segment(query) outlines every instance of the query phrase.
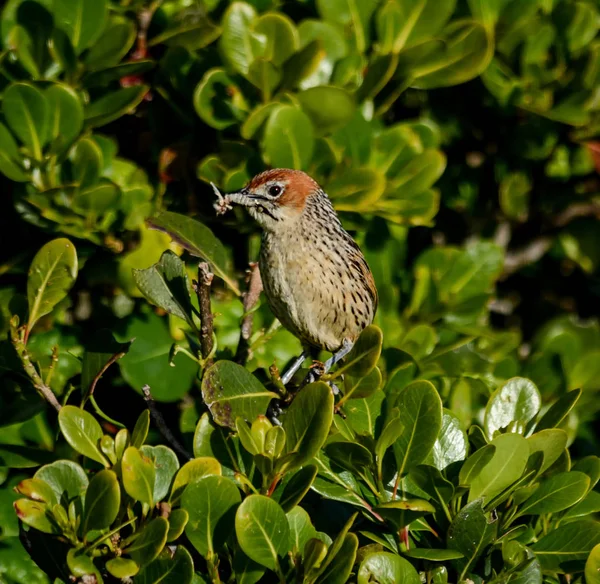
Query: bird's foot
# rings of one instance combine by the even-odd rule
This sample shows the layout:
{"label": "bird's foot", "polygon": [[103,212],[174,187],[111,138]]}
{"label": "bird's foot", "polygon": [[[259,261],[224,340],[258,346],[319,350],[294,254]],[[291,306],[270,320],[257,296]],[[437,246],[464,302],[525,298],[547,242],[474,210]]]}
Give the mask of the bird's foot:
{"label": "bird's foot", "polygon": [[281,426],[282,424],[278,417],[283,413],[282,403],[281,400],[273,399],[270,403],[267,410],[267,417],[271,423],[275,426]]}

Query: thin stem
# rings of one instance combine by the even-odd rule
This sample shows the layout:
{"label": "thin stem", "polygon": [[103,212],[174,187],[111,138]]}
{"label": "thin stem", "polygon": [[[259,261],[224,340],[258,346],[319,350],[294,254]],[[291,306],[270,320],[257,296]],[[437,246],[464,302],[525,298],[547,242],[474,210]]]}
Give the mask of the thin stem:
{"label": "thin stem", "polygon": [[[205,261],[198,264],[198,281],[194,283],[194,289],[197,295],[201,320],[201,324],[199,334],[199,340],[201,349],[202,357],[207,360],[212,351],[214,343],[213,334],[213,316],[211,307],[210,290],[214,274],[210,272],[208,264]],[[210,363],[205,364],[207,367]]]}
{"label": "thin stem", "polygon": [[142,392],[148,408],[153,419],[157,427],[167,442],[169,442],[175,451],[179,453],[185,460],[191,460],[192,456],[186,450],[175,437],[169,428],[160,412],[157,408],[151,393],[151,389],[149,385],[142,386]]}
{"label": "thin stem", "polygon": [[380,106],[376,109],[374,117],[379,117],[386,113],[393,105],[397,100],[410,86],[413,80],[411,79],[407,79],[397,87],[384,101]]}
{"label": "thin stem", "polygon": [[[125,350],[114,354],[105,364],[95,376],[92,381],[89,388],[88,395],[90,398],[93,394],[96,386],[98,382],[110,366],[127,354]],[[85,387],[81,389],[85,391]],[[85,398],[83,401],[85,402]]]}
{"label": "thin stem", "polygon": [[25,341],[20,335],[18,327],[18,317],[13,317],[10,322],[10,327],[11,341],[24,368],[26,373],[31,379],[36,390],[42,398],[55,408],[57,412],[61,410],[61,406],[53,391],[42,379],[32,362],[26,347]]}
{"label": "thin stem", "polygon": [[245,365],[250,356],[250,341],[252,333],[254,313],[263,287],[258,263],[255,262],[250,264],[247,281],[248,283],[248,289],[243,295],[243,299],[244,315],[242,321],[240,333],[240,337],[235,357],[235,361],[241,365]]}

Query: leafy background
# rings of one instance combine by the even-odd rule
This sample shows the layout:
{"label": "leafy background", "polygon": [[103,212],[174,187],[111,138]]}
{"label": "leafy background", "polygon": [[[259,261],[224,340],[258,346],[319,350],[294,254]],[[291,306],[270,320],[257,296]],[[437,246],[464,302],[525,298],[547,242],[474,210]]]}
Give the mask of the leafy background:
{"label": "leafy background", "polygon": [[[597,393],[600,383],[599,178],[600,9],[594,0],[345,0],[228,2],[221,0],[8,0],[2,10],[0,33],[0,183],[0,330],[0,581],[22,583],[95,573],[98,579],[133,575],[141,582],[193,580],[288,581],[387,581],[414,581],[418,570],[428,582],[563,582],[569,573],[588,582],[598,582],[600,527],[591,517],[600,507],[594,486],[598,478]],[[240,210],[217,219],[209,181],[226,191],[239,188],[258,171],[277,166],[305,169],[321,183],[366,254],[382,299],[375,324],[362,341],[371,356],[345,373],[343,417],[284,419],[287,448],[262,418],[270,392],[278,390],[268,370],[275,362],[280,368],[300,350],[299,343],[275,323],[264,301],[257,307],[245,371],[234,364],[243,313],[244,272],[258,254],[259,230]],[[211,263],[216,342],[213,355],[202,354],[190,280],[197,278],[197,255]],[[197,471],[176,471],[183,462],[148,421],[141,389],[146,383],[175,436],[195,457]],[[222,514],[235,541],[201,530],[206,516],[198,502],[223,492]],[[61,565],[37,569],[22,546],[13,502],[38,550],[50,549]],[[270,534],[281,546],[273,556],[253,538],[253,515],[296,537],[294,548],[283,535]],[[249,396],[232,416],[219,416],[220,392]],[[59,417],[36,393],[41,379],[64,406]],[[323,386],[310,389],[313,409],[333,407]],[[404,440],[407,426],[423,432],[418,453]],[[105,536],[132,518],[120,533],[126,545],[110,548]],[[94,517],[90,489],[101,492],[107,513]],[[312,447],[292,442],[298,427],[309,427]],[[223,459],[217,436],[237,449],[236,457]],[[532,507],[535,488],[548,495],[550,506]],[[76,437],[82,426],[93,439],[91,448]],[[162,551],[168,529],[177,552]],[[556,549],[566,550],[567,565],[554,561]],[[500,466],[513,472],[490,476]]]}

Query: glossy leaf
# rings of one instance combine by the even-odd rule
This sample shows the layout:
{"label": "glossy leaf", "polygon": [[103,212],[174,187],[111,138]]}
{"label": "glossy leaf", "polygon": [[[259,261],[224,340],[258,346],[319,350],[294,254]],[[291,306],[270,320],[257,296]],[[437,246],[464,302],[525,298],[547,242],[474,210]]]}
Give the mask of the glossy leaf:
{"label": "glossy leaf", "polygon": [[136,583],[145,584],[155,584],[159,582],[162,584],[192,584],[194,581],[194,567],[192,558],[190,554],[183,545],[179,545],[174,553],[167,549],[163,550],[158,557],[144,567],[135,578]]}
{"label": "glossy leaf", "polygon": [[554,475],[542,482],[529,499],[522,504],[519,510],[519,516],[528,514],[537,515],[548,513],[554,513],[561,511],[570,507],[582,499],[588,491],[590,480],[585,474],[574,471],[565,473],[561,473]]}
{"label": "glossy leaf", "polygon": [[189,520],[185,529],[186,534],[192,544],[203,557],[211,558],[215,552],[220,551],[234,528],[236,510],[241,502],[241,496],[237,487],[230,479],[219,476],[206,476],[194,482],[187,487],[181,500],[182,508],[189,513]]}
{"label": "glossy leaf", "polygon": [[283,425],[286,435],[285,452],[293,455],[287,465],[287,471],[306,465],[317,454],[327,438],[333,417],[333,397],[328,385],[322,382],[317,382],[308,385],[297,395],[287,412]]}
{"label": "glossy leaf", "polygon": [[116,518],[119,510],[121,498],[121,493],[117,476],[113,471],[105,469],[99,472],[93,476],[86,491],[84,507],[84,512],[81,529],[83,534],[87,534],[88,531],[95,530],[102,530],[110,526]]}
{"label": "glossy leaf", "polygon": [[289,514],[300,502],[310,488],[317,474],[318,470],[316,466],[310,464],[297,471],[285,485],[278,501],[283,510]]}
{"label": "glossy leaf", "polygon": [[27,292],[29,307],[28,329],[30,330],[41,317],[49,314],[58,303],[65,298],[77,278],[78,268],[78,262],[75,247],[68,239],[60,238],[51,241],[42,247],[35,256],[29,269],[27,285]]}
{"label": "glossy leaf", "polygon": [[229,264],[226,252],[220,241],[215,237],[210,229],[192,218],[172,212],[163,212],[147,221],[150,228],[166,233],[177,243],[190,252],[193,256],[202,258],[211,264],[211,269],[229,285],[232,290],[239,292],[234,280],[228,275]]}
{"label": "glossy leaf", "polygon": [[109,93],[88,105],[84,111],[84,121],[87,127],[98,127],[109,123],[134,110],[141,102],[149,91],[149,87],[145,85],[135,85],[137,86],[126,87],[116,91]]}
{"label": "glossy leaf", "polygon": [[503,434],[494,439],[491,443],[496,449],[491,460],[472,481],[469,496],[469,502],[482,498],[488,500],[501,492],[521,477],[526,466],[529,455],[529,449],[527,441],[521,436],[516,434]]}
{"label": "glossy leaf", "polygon": [[505,385],[495,391],[490,398],[486,408],[484,426],[490,439],[494,437],[495,432],[507,428],[511,424],[523,432],[526,424],[537,415],[541,405],[541,397],[537,388],[530,380],[522,378],[512,378]]}
{"label": "glossy leaf", "polygon": [[81,132],[83,125],[83,107],[79,98],[74,90],[64,85],[56,84],[48,88],[44,93],[49,109],[49,123],[48,138],[52,144],[52,150],[60,152],[64,151],[77,137]]}
{"label": "glossy leaf", "polygon": [[439,395],[431,383],[427,381],[415,381],[403,389],[399,394],[394,406],[399,409],[399,415],[398,422],[403,426],[403,430],[393,445],[399,476],[404,476],[413,467],[423,462],[433,448],[442,425],[442,405]]}
{"label": "glossy leaf", "polygon": [[166,543],[167,535],[169,527],[168,520],[163,517],[156,517],[148,523],[137,533],[135,538],[131,544],[125,548],[124,552],[129,555],[141,567],[147,565],[159,556]]}
{"label": "glossy leaf", "polygon": [[53,10],[57,26],[67,33],[78,55],[84,49],[92,45],[101,33],[105,24],[108,12],[107,0],[54,0]]}
{"label": "glossy leaf", "polygon": [[352,376],[359,378],[367,376],[376,365],[380,357],[382,346],[382,331],[376,326],[372,325],[365,328],[355,343],[352,349],[345,359],[343,365],[340,370]]}
{"label": "glossy leaf", "polygon": [[68,500],[77,497],[87,489],[89,481],[85,472],[82,467],[72,461],[64,460],[60,460],[43,466],[35,473],[34,478],[43,481],[51,487],[55,494],[59,502],[64,494]]}
{"label": "glossy leaf", "polygon": [[465,460],[467,454],[468,442],[465,432],[461,428],[459,419],[448,410],[444,409],[442,419],[442,425],[438,436],[430,453],[425,460],[425,464],[431,464],[439,470],[442,470],[452,463]]}
{"label": "glossy leaf", "polygon": [[32,156],[38,160],[42,160],[42,150],[48,141],[50,128],[50,117],[49,104],[43,93],[32,84],[22,83],[16,83],[10,85],[4,92],[2,104],[2,108],[7,122],[14,133],[30,151]]}
{"label": "glossy leaf", "polygon": [[153,446],[145,445],[140,448],[141,454],[152,461],[155,469],[155,477],[153,491],[153,495],[154,503],[157,503],[164,499],[168,493],[175,474],[179,468],[179,462],[173,450],[163,445]]}
{"label": "glossy leaf", "polygon": [[274,500],[261,495],[249,495],[238,508],[235,517],[235,530],[238,541],[245,554],[256,562],[272,570],[279,570],[279,557],[283,557],[289,550],[291,545],[289,525],[284,512]]}
{"label": "glossy leaf", "polygon": [[302,111],[294,106],[282,105],[272,111],[266,125],[263,143],[264,156],[271,166],[303,170],[307,169],[313,155],[315,140],[315,132],[310,118]]}
{"label": "glossy leaf", "polygon": [[187,485],[195,482],[208,475],[221,475],[221,465],[215,458],[206,456],[199,456],[194,459],[189,461],[183,465],[176,475],[171,489],[170,502],[174,506],[183,493]]}
{"label": "glossy leaf", "polygon": [[410,562],[398,555],[386,552],[377,552],[367,556],[361,564],[358,571],[357,580],[358,584],[367,584],[374,581],[380,584],[394,584],[398,582],[409,584],[419,584],[421,581],[417,572]]}
{"label": "glossy leaf", "polygon": [[153,505],[154,497],[154,490],[156,470],[151,459],[146,456],[137,448],[130,446],[124,452],[121,465],[123,485],[127,494],[136,500],[151,506]]}
{"label": "glossy leaf", "polygon": [[600,544],[597,544],[592,550],[586,562],[585,569],[585,579],[587,584],[600,584]]}
{"label": "glossy leaf", "polygon": [[235,419],[240,417],[246,420],[254,420],[257,416],[265,414],[269,402],[278,395],[269,391],[252,375],[244,368],[231,361],[219,361],[206,371],[202,384],[202,393],[204,401],[211,412],[214,421],[220,425],[235,428]]}
{"label": "glossy leaf", "polygon": [[99,449],[99,442],[103,435],[100,425],[92,415],[82,409],[68,405],[61,408],[59,415],[59,424],[63,435],[72,448],[81,454],[103,465],[107,465],[107,461]]}
{"label": "glossy leaf", "polygon": [[529,446],[530,456],[536,452],[542,452],[544,457],[540,470],[540,473],[544,472],[554,464],[564,452],[568,441],[568,437],[565,431],[557,428],[542,430],[528,437],[527,440]]}

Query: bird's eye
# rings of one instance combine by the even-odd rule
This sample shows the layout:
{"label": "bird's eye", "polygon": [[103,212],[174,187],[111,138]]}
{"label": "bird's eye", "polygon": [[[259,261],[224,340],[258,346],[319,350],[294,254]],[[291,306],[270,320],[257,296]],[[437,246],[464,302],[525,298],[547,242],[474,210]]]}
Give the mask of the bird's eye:
{"label": "bird's eye", "polygon": [[269,186],[268,192],[270,196],[275,197],[281,194],[282,189],[280,186],[274,185],[270,187]]}

